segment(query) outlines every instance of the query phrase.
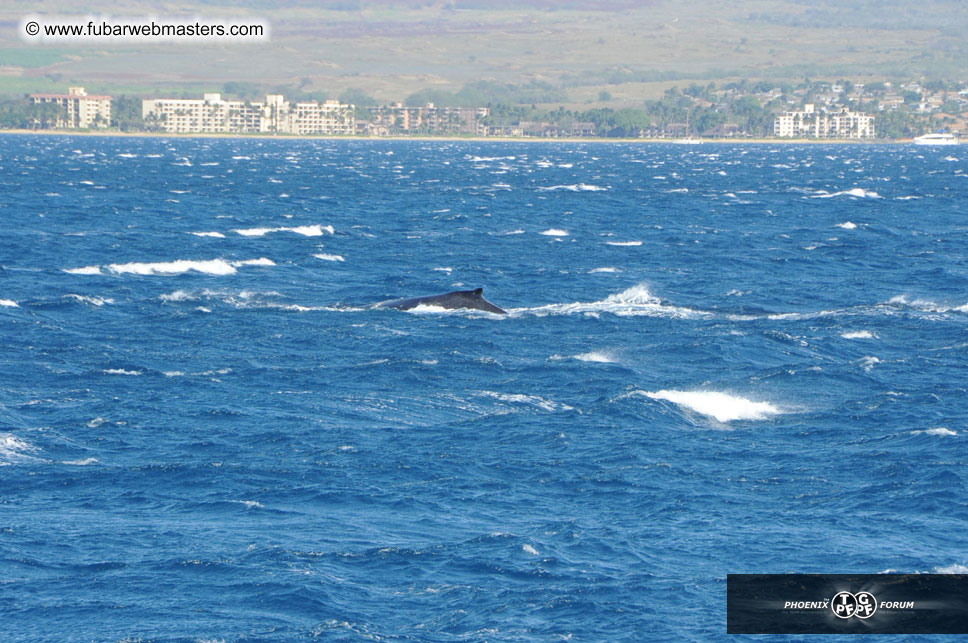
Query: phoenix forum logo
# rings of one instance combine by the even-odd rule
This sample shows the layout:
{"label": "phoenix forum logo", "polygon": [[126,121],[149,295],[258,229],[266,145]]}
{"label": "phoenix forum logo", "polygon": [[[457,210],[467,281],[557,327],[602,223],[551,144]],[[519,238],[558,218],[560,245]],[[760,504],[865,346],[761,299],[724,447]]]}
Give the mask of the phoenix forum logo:
{"label": "phoenix forum logo", "polygon": [[866,619],[872,616],[877,609],[877,600],[871,593],[864,591],[853,594],[846,591],[842,591],[835,595],[829,606],[835,616],[842,619],[848,619],[854,617],[862,619]]}

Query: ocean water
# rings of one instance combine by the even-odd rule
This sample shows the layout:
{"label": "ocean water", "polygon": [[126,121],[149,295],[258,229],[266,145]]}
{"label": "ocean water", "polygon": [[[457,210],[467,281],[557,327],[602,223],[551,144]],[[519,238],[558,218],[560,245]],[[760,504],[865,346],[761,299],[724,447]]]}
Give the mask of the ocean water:
{"label": "ocean water", "polygon": [[[0,614],[4,640],[373,640],[406,641],[724,640],[726,573],[967,572],[966,445],[968,441],[968,151],[899,146],[703,145],[264,140],[1,136],[0,143]],[[476,287],[509,315],[421,308],[408,312],[370,308],[377,301]]]}

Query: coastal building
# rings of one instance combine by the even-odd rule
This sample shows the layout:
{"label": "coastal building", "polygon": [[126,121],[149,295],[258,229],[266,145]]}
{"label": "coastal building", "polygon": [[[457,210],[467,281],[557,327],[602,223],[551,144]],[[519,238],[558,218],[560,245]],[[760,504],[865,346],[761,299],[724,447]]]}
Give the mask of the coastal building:
{"label": "coastal building", "polygon": [[788,111],[776,117],[774,121],[774,135],[778,137],[855,139],[856,138],[873,138],[875,134],[874,125],[874,116],[864,113],[852,112],[845,107],[836,112],[816,111],[813,104],[807,104],[802,111]]}
{"label": "coastal building", "polygon": [[64,117],[57,122],[56,126],[66,128],[79,128],[106,127],[110,125],[111,115],[111,96],[103,95],[88,95],[83,87],[71,87],[67,94],[29,94],[28,99],[31,104],[53,103],[64,109],[65,113]]}
{"label": "coastal building", "polygon": [[142,113],[144,120],[170,133],[268,133],[340,135],[354,134],[356,130],[354,107],[330,100],[321,103],[312,101],[290,103],[281,95],[267,95],[265,101],[260,103],[237,100],[223,100],[219,93],[207,93],[200,99],[151,99],[142,101]]}
{"label": "coastal building", "polygon": [[398,102],[388,106],[368,108],[370,116],[367,131],[375,133],[382,132],[389,134],[466,134],[478,136],[484,136],[489,133],[485,121],[490,111],[485,107],[438,107],[433,104],[428,104],[422,107],[408,107]]}

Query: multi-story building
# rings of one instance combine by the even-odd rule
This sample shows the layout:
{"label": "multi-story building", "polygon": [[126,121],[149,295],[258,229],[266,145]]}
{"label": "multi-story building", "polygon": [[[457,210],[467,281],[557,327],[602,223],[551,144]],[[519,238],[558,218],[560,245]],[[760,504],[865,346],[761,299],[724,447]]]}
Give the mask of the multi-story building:
{"label": "multi-story building", "polygon": [[328,100],[322,103],[314,102],[297,102],[288,107],[287,122],[285,131],[296,134],[311,134],[348,135],[356,133],[356,125],[353,113],[354,107],[335,100]]}
{"label": "multi-story building", "polygon": [[371,131],[385,131],[389,133],[428,134],[470,134],[480,136],[487,135],[488,129],[483,120],[490,114],[487,107],[437,107],[432,104],[421,107],[407,107],[398,102],[390,106],[370,108]]}
{"label": "multi-story building", "polygon": [[774,135],[778,137],[827,138],[849,139],[854,138],[873,138],[875,134],[874,127],[874,116],[865,113],[851,112],[846,107],[837,112],[816,111],[813,104],[807,104],[802,111],[789,111],[777,116],[774,122]]}
{"label": "multi-story building", "polygon": [[203,94],[203,99],[152,99],[142,101],[142,114],[146,122],[155,124],[165,131],[175,133],[281,133],[338,135],[355,133],[354,106],[341,104],[337,101],[289,103],[282,95],[267,95],[263,103],[234,100],[222,100],[220,93]]}
{"label": "multi-story building", "polygon": [[57,127],[76,128],[106,127],[110,125],[111,115],[111,96],[101,95],[88,95],[83,87],[70,87],[68,94],[30,94],[28,98],[31,104],[54,103],[64,109],[66,115],[56,123]]}

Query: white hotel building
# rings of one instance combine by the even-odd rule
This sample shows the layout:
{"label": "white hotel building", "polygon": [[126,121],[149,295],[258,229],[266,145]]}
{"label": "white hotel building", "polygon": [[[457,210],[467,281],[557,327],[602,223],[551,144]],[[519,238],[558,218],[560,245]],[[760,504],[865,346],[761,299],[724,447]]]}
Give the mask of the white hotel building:
{"label": "white hotel building", "polygon": [[31,104],[54,103],[64,109],[64,117],[58,121],[57,127],[75,128],[106,127],[110,125],[111,117],[111,96],[101,95],[88,95],[83,87],[70,87],[68,94],[30,94],[28,98]]}
{"label": "white hotel building", "polygon": [[852,112],[845,108],[838,112],[816,112],[813,104],[806,104],[803,110],[786,112],[776,117],[774,124],[774,135],[778,137],[858,139],[875,137],[874,116],[862,113]]}
{"label": "white hotel building", "polygon": [[263,103],[233,100],[223,100],[219,93],[207,93],[200,99],[151,99],[142,101],[142,114],[147,123],[157,124],[162,130],[173,133],[269,133],[339,135],[354,134],[356,129],[354,106],[342,104],[337,101],[289,103],[282,95],[268,95]]}

